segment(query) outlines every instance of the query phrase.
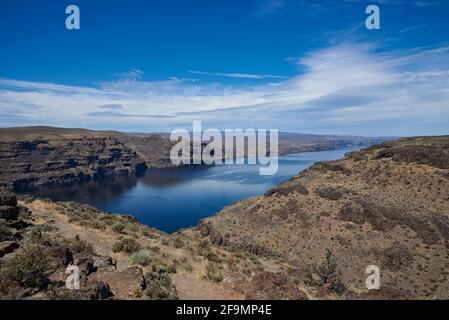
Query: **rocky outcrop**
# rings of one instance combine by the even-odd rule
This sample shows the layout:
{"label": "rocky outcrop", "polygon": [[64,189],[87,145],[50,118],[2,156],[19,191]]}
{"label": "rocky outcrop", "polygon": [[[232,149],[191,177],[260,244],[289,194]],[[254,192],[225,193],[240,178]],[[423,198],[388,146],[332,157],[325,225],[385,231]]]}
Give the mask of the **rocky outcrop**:
{"label": "rocky outcrop", "polygon": [[18,242],[12,241],[3,241],[5,242],[0,242],[0,258],[1,258],[7,254],[14,252],[20,246]]}
{"label": "rocky outcrop", "polygon": [[19,215],[22,211],[26,213],[28,209],[24,207],[18,205],[17,200],[15,195],[9,192],[4,190],[0,190],[0,258],[4,257],[4,256],[13,252],[21,246],[16,240],[21,238],[19,230],[22,229],[22,224],[18,221]]}
{"label": "rocky outcrop", "polygon": [[122,175],[128,175],[144,171],[147,167],[144,160],[133,150],[122,143],[115,137],[98,137],[82,136],[77,138],[63,139],[51,138],[47,139],[0,141],[0,186],[12,189],[40,185],[55,185],[86,181],[107,176]]}

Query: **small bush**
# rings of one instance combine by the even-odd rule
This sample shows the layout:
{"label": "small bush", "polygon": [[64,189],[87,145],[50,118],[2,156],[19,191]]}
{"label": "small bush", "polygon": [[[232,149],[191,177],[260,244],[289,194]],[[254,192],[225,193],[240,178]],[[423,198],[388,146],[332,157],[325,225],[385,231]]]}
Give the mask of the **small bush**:
{"label": "small bush", "polygon": [[80,239],[79,235],[77,235],[72,239],[68,239],[64,241],[64,243],[68,248],[69,250],[75,254],[79,253],[83,253],[94,254],[94,250],[92,244],[81,239]]}
{"label": "small bush", "polygon": [[184,241],[179,237],[175,237],[173,240],[173,246],[176,248],[180,248],[184,247]]}
{"label": "small bush", "polygon": [[139,250],[138,252],[134,253],[131,257],[131,262],[134,264],[138,264],[144,266],[146,266],[150,264],[151,260],[150,252],[147,250]]}
{"label": "small bush", "polygon": [[339,277],[340,275],[337,269],[337,263],[335,257],[333,257],[331,251],[327,250],[326,254],[325,259],[319,266],[315,267],[315,272],[318,276],[320,280],[319,279],[319,284],[322,285],[328,283],[330,284],[330,290],[335,293],[340,295],[343,294],[346,289],[344,284]]}
{"label": "small bush", "polygon": [[223,280],[223,276],[216,263],[211,262],[210,261],[206,267],[206,268],[205,272],[202,277],[203,279],[208,280],[214,282],[220,282]]}
{"label": "small bush", "polygon": [[170,264],[167,268],[167,272],[169,273],[176,274],[177,272],[177,263],[172,263],[174,264]]}
{"label": "small bush", "polygon": [[166,237],[161,237],[161,244],[164,246],[169,246],[170,244],[170,242],[168,238]]}
{"label": "small bush", "polygon": [[315,272],[318,276],[320,280],[320,284],[330,283],[333,278],[337,275],[337,265],[335,257],[332,256],[332,252],[331,251],[327,249],[325,257],[325,260],[319,265],[314,268]]}
{"label": "small bush", "polygon": [[174,300],[178,298],[175,286],[174,286],[170,277],[165,268],[158,268],[156,271],[147,273],[145,276],[147,287],[145,293],[150,299],[163,300]]}
{"label": "small bush", "polygon": [[113,231],[118,233],[122,233],[123,232],[125,228],[124,224],[119,222],[120,223],[116,223],[112,228]]}
{"label": "small bush", "polygon": [[135,239],[131,238],[124,238],[120,240],[113,244],[113,248],[112,249],[114,253],[121,252],[125,252],[129,254],[135,253],[136,252],[140,250],[140,246],[138,242]]}
{"label": "small bush", "polygon": [[157,233],[153,230],[150,228],[146,226],[142,226],[141,228],[141,232],[144,237],[147,237],[151,239],[155,239],[159,237]]}
{"label": "small bush", "polygon": [[26,247],[19,251],[10,261],[7,268],[2,270],[3,275],[2,276],[19,284],[20,286],[28,288],[41,288],[45,286],[48,281],[48,276],[52,273],[48,250],[46,247],[39,245],[31,245],[33,246]]}
{"label": "small bush", "polygon": [[222,261],[222,259],[214,252],[209,248],[207,249],[205,249],[201,254],[206,260],[217,263],[221,263]]}

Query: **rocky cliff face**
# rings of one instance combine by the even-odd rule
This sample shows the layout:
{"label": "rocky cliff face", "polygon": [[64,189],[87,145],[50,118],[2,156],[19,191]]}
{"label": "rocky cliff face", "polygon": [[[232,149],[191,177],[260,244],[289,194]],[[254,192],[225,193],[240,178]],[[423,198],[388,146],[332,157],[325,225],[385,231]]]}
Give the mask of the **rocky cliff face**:
{"label": "rocky cliff face", "polygon": [[0,187],[17,188],[33,185],[45,185],[71,183],[114,175],[126,175],[144,171],[146,167],[145,161],[133,150],[122,143],[115,137],[87,136],[79,136],[67,138],[54,137],[0,141]]}
{"label": "rocky cliff face", "polygon": [[443,137],[409,138],[374,146],[348,155],[342,160],[319,163],[259,197],[254,197],[225,208],[218,214],[203,221],[195,232],[216,244],[231,247],[237,247],[262,256],[279,257],[305,272],[312,270],[327,252],[331,252],[342,283],[354,292],[365,295],[366,266],[375,265],[381,269],[381,285],[389,294],[431,298],[443,298],[449,269],[449,136]]}

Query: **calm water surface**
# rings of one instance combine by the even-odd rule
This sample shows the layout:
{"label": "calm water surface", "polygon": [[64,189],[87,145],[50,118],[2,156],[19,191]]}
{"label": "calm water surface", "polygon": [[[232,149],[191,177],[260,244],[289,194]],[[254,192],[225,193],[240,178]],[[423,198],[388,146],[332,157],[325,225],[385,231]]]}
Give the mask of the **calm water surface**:
{"label": "calm water surface", "polygon": [[89,182],[65,187],[48,187],[26,192],[39,197],[46,197],[58,201],[76,201],[91,205],[101,210],[117,213],[133,215],[142,223],[167,232],[171,232],[194,225],[202,218],[211,216],[225,206],[254,195],[261,195],[274,186],[303,170],[318,161],[334,160],[343,157],[346,152],[353,151],[360,148],[353,148],[328,151],[310,152],[281,156],[279,160],[279,168],[277,174],[273,176],[260,176],[258,165],[221,165],[207,168],[193,167],[162,169],[150,169],[142,177],[122,177]]}

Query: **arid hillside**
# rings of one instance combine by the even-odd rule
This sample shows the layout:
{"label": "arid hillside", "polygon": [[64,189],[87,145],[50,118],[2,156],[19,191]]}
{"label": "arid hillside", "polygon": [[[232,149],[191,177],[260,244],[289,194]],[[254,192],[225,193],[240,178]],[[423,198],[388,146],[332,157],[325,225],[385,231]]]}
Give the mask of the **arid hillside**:
{"label": "arid hillside", "polygon": [[[94,208],[76,203],[57,203],[25,197],[18,201],[12,193],[0,190],[0,299],[81,299],[85,300],[122,299],[307,299],[307,294],[299,286],[295,276],[289,273],[292,268],[280,260],[258,256],[236,248],[225,248],[214,245],[206,240],[177,233],[169,235],[140,224],[131,216],[100,212]],[[77,266],[80,271],[80,290],[70,290],[66,288],[67,266]]]}
{"label": "arid hillside", "polygon": [[338,276],[336,281],[360,296],[365,292],[366,268],[369,264],[380,267],[382,289],[395,297],[407,297],[430,298],[448,297],[449,251],[449,136],[437,137],[410,138],[374,146],[361,151],[347,154],[343,160],[319,163],[259,197],[254,197],[225,208],[218,214],[203,221],[196,230],[190,232],[225,247],[237,247],[261,256],[276,257],[291,264],[305,276],[301,279],[308,284],[316,280],[310,271],[328,252],[334,260]]}

